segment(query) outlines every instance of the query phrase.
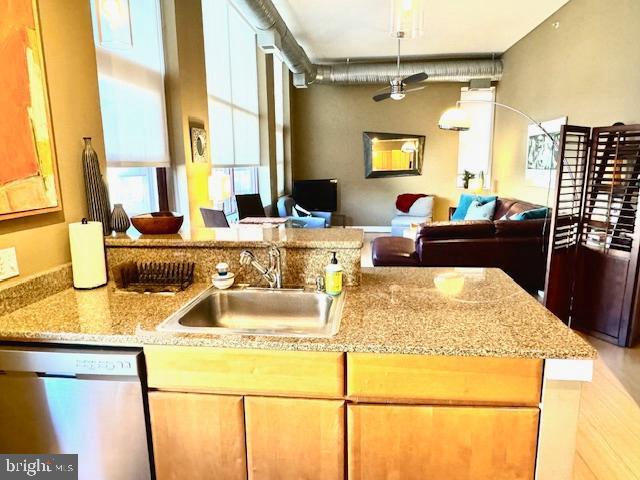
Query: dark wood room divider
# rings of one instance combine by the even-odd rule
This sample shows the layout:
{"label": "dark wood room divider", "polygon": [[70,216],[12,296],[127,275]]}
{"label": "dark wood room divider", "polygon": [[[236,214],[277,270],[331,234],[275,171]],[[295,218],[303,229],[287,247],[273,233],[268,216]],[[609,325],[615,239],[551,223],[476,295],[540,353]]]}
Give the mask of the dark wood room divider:
{"label": "dark wood room divider", "polygon": [[640,125],[620,125],[592,128],[566,125],[562,130],[556,184],[556,203],[551,222],[545,301],[547,307],[572,327],[621,346],[630,346],[639,336],[640,290],[638,255],[640,247],[640,227],[638,203],[640,192]]}

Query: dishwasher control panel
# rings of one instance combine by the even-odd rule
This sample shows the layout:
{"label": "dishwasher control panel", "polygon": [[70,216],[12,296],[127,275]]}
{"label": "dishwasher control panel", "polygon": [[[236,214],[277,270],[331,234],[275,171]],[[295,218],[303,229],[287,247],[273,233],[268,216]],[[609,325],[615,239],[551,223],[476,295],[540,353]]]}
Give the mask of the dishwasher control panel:
{"label": "dishwasher control panel", "polygon": [[44,376],[64,376],[73,377],[85,375],[124,376],[139,376],[139,359],[142,351],[136,350],[78,349],[56,348],[38,348],[0,347],[0,370],[8,372],[32,372]]}

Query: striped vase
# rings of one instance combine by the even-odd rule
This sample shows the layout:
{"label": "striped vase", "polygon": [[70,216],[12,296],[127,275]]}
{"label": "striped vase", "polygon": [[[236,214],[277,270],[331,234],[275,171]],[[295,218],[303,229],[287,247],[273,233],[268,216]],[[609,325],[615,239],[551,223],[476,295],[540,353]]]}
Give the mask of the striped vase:
{"label": "striped vase", "polygon": [[91,137],[84,137],[84,147],[82,155],[85,189],[88,208],[88,219],[94,221],[98,221],[102,222],[104,236],[110,235],[112,230],[111,226],[110,205],[107,186],[101,174],[97,154],[91,144]]}
{"label": "striped vase", "polygon": [[113,210],[111,214],[111,226],[115,232],[119,233],[123,233],[127,231],[131,224],[128,216],[123,208],[122,204],[115,204]]}

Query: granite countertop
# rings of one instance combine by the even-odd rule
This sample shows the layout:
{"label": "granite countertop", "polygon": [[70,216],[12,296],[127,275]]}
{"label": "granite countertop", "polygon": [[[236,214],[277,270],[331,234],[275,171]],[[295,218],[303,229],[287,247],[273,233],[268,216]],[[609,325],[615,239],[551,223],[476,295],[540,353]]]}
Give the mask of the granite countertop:
{"label": "granite countertop", "polygon": [[[361,286],[347,288],[340,332],[333,338],[303,338],[258,336],[177,334],[155,331],[158,324],[207,287],[203,284],[195,284],[174,296],[147,295],[119,292],[112,285],[89,291],[66,290],[0,317],[0,340],[6,340],[93,344],[113,346],[138,346],[146,344],[157,344],[312,351],[334,351],[442,355],[588,359],[596,357],[595,350],[513,282],[506,274],[496,269],[413,268],[377,268],[363,268]],[[440,289],[435,287],[435,278],[441,280]]]}
{"label": "granite countertop", "polygon": [[110,247],[248,247],[266,246],[274,244],[279,247],[300,248],[323,248],[332,249],[361,248],[363,244],[363,231],[355,228],[340,228],[312,229],[276,227],[264,227],[260,225],[243,225],[235,224],[228,228],[198,228],[172,235],[141,235],[136,233],[126,234],[113,234],[105,239],[105,246]]}

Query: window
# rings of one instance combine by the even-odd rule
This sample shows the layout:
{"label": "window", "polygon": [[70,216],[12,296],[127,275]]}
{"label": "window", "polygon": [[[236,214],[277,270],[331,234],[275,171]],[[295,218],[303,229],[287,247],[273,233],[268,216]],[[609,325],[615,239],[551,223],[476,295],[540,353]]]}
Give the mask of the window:
{"label": "window", "polygon": [[[472,127],[467,131],[459,132],[458,169],[458,186],[462,188],[462,173],[466,170],[476,175],[483,172],[485,180],[484,188],[490,188],[491,182],[491,168],[492,146],[495,106],[490,103],[462,103],[461,107],[468,113]],[[474,89],[462,88],[460,100],[495,101],[495,87],[485,89]]]}
{"label": "window", "polygon": [[274,83],[275,125],[276,173],[277,185],[277,190],[278,196],[284,195],[285,191],[285,170],[284,137],[284,110],[285,106],[284,93],[284,77],[285,79],[284,71],[285,67],[281,59],[273,54]]}
{"label": "window", "polygon": [[259,193],[259,167],[236,167],[232,168],[221,168],[213,169],[212,175],[219,174],[227,175],[230,177],[231,191],[231,197],[223,203],[223,208],[224,212],[230,221],[237,221],[237,207],[235,199],[235,194],[252,194]]}
{"label": "window", "polygon": [[203,0],[202,6],[210,133],[211,157],[214,166],[260,165],[259,110],[256,33],[235,8],[226,0]]}
{"label": "window", "polygon": [[145,167],[123,168],[113,167],[107,169],[107,175],[110,197],[112,203],[121,203],[129,216],[155,211],[159,210],[157,179],[156,178],[156,172],[154,168]]}
{"label": "window", "polygon": [[156,169],[169,167],[169,156],[166,109],[164,93],[164,60],[159,0],[92,0],[91,5],[101,111],[111,203],[122,203],[130,215],[158,210],[160,204],[167,205],[166,189],[160,189],[163,198],[159,198],[158,182],[156,178]]}

